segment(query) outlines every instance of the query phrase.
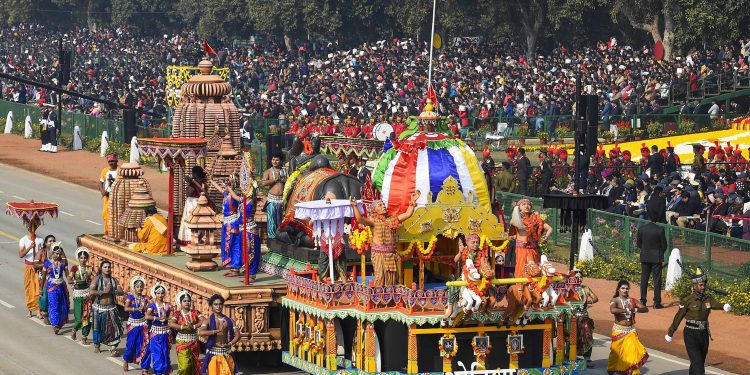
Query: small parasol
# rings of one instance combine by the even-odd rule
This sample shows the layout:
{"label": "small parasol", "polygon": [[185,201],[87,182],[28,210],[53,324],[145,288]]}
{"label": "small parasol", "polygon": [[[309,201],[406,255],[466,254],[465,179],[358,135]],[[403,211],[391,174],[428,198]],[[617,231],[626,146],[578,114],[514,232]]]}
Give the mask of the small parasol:
{"label": "small parasol", "polygon": [[44,216],[49,214],[52,218],[57,217],[58,213],[58,205],[54,203],[42,202],[34,202],[33,200],[28,202],[7,202],[6,214],[17,217],[22,219],[24,224],[32,234],[31,242],[35,240],[35,231],[43,222]]}

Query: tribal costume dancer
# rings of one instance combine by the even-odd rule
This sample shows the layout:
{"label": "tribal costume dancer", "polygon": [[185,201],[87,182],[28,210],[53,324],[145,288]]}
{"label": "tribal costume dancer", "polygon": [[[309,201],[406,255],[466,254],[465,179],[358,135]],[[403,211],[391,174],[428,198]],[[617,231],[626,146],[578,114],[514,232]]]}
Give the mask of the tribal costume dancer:
{"label": "tribal costume dancer", "polygon": [[615,321],[611,335],[612,341],[607,370],[609,374],[637,375],[641,374],[640,368],[644,365],[649,356],[645,348],[639,340],[635,327],[635,313],[647,313],[649,309],[635,299],[629,297],[630,284],[622,279],[618,284],[616,292],[610,303],[610,311],[614,315]]}
{"label": "tribal costume dancer", "polygon": [[171,314],[172,306],[165,301],[166,289],[162,284],[157,284],[152,287],[150,294],[153,300],[146,311],[146,319],[152,323],[149,332],[149,340],[147,358],[144,358],[145,366],[142,366],[142,371],[146,372],[149,368],[153,368],[154,374],[162,375],[171,373],[171,363],[170,359],[171,343],[171,337],[169,329],[168,320]]}
{"label": "tribal costume dancer", "polygon": [[148,358],[148,340],[149,325],[145,317],[145,311],[149,304],[148,298],[143,294],[146,284],[144,279],[140,276],[134,276],[130,281],[130,289],[132,293],[127,295],[125,302],[124,310],[130,314],[127,320],[125,333],[126,337],[126,344],[125,351],[123,355],[123,370],[128,371],[128,363],[132,363],[139,362],[142,369],[147,369]]}
{"label": "tribal costume dancer", "polygon": [[276,231],[281,224],[282,216],[283,194],[284,184],[287,178],[285,170],[281,167],[282,159],[282,154],[279,153],[272,156],[271,161],[272,167],[263,172],[261,184],[268,189],[268,196],[265,208],[267,215],[267,232],[268,238],[276,238]]}
{"label": "tribal costume dancer", "polygon": [[71,336],[72,340],[76,341],[78,331],[81,331],[83,344],[87,343],[89,333],[91,329],[91,300],[89,297],[89,289],[91,281],[93,277],[93,267],[89,266],[88,263],[90,257],[87,248],[81,247],[76,250],[76,254],[79,264],[71,267],[71,273],[68,280],[73,287],[73,301],[75,322]]}
{"label": "tribal costume dancer", "polygon": [[[214,188],[223,193],[223,224],[221,232],[221,252],[222,266],[230,270],[223,276],[232,277],[239,276],[239,271],[242,266],[243,259],[242,254],[242,246],[240,233],[240,229],[242,222],[239,207],[242,201],[241,197],[237,195],[233,189],[227,185],[221,186],[212,180],[211,182]],[[234,177],[232,183],[237,185],[233,182],[238,180]]]}
{"label": "tribal costume dancer", "polygon": [[690,360],[689,375],[705,375],[705,361],[709,346],[710,332],[708,320],[711,310],[723,309],[726,313],[732,310],[730,305],[721,303],[705,293],[707,277],[699,267],[691,277],[693,284],[693,293],[680,300],[680,308],[676,314],[665,338],[668,343],[672,343],[672,337],[684,317],[686,321],[683,335],[686,349]]}
{"label": "tribal costume dancer", "polygon": [[236,371],[235,364],[231,354],[233,345],[239,340],[239,334],[238,329],[230,318],[222,314],[225,299],[216,293],[209,298],[209,305],[211,306],[212,312],[209,317],[202,322],[201,327],[198,331],[199,336],[207,338],[206,345],[206,350],[202,365],[202,373],[209,375],[233,375]]}
{"label": "tribal costume dancer", "polygon": [[176,306],[180,306],[180,309],[172,314],[170,318],[169,326],[177,332],[176,337],[176,347],[178,366],[178,375],[200,375],[201,364],[200,355],[200,346],[198,340],[197,330],[203,317],[196,311],[192,309],[192,299],[190,295],[187,291],[182,291],[177,293],[175,300]]}
{"label": "tribal costume dancer", "polygon": [[67,275],[67,268],[66,263],[62,261],[62,248],[60,242],[56,242],[52,247],[52,257],[44,262],[44,279],[46,283],[45,287],[47,292],[48,308],[48,315],[50,323],[53,327],[54,333],[58,335],[62,326],[68,322],[69,304],[69,298],[66,281]]}
{"label": "tribal costume dancer", "polygon": [[[37,255],[41,250],[43,246],[43,242],[42,238],[36,237],[34,228],[38,227],[39,221],[35,225],[27,225],[28,234],[23,237],[19,240],[19,248],[18,252],[19,258],[23,258],[25,263],[24,274],[24,281],[25,301],[28,312],[27,317],[31,317],[32,313],[36,312],[38,318],[42,318],[39,304],[40,290],[41,292],[39,277],[37,271],[34,267],[34,262]],[[30,239],[35,237],[34,241]]]}
{"label": "tribal costume dancer", "polygon": [[516,204],[512,213],[510,235],[515,235],[515,266],[514,277],[529,277],[524,267],[529,263],[539,264],[541,260],[541,256],[539,252],[539,243],[547,240],[552,233],[552,227],[545,223],[541,217],[536,213],[532,211],[532,205],[530,199],[521,199]]}
{"label": "tribal costume dancer", "polygon": [[91,285],[89,291],[90,295],[94,298],[92,306],[93,322],[93,332],[94,352],[99,353],[101,344],[112,347],[110,349],[112,355],[114,355],[119,344],[121,336],[123,332],[122,326],[115,301],[115,296],[124,294],[117,280],[112,275],[112,264],[107,260],[100,262],[100,269],[99,274]]}
{"label": "tribal costume dancer", "polygon": [[354,212],[357,221],[373,228],[373,240],[371,257],[374,270],[373,286],[395,285],[397,281],[398,263],[399,258],[396,252],[397,237],[396,230],[402,223],[413,215],[416,206],[416,202],[420,195],[420,191],[411,194],[411,199],[408,207],[406,211],[394,218],[385,216],[387,211],[385,204],[381,201],[375,201],[373,204],[373,211],[369,217],[362,216],[357,206],[355,199],[350,197],[350,202]]}
{"label": "tribal costume dancer", "polygon": [[[593,341],[594,321],[589,317],[588,310],[589,305],[599,302],[598,296],[587,286],[581,284],[579,290],[577,290],[579,301],[583,303],[583,308],[579,310],[577,317],[577,326],[578,330],[577,339],[577,345],[579,352],[583,353],[583,357],[587,362],[587,368],[594,368],[595,364],[591,359],[593,348]],[[574,269],[574,275],[582,281],[583,275],[580,270]]]}

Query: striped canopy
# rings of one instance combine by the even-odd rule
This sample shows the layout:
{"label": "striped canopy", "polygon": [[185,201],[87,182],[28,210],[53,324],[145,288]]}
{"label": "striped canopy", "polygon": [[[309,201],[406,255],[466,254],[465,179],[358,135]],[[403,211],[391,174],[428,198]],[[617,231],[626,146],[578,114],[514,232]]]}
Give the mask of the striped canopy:
{"label": "striped canopy", "polygon": [[427,203],[428,192],[432,192],[434,201],[446,178],[452,176],[458,181],[465,198],[469,199],[469,192],[473,191],[474,201],[490,211],[490,198],[484,174],[474,151],[461,140],[441,133],[433,133],[417,132],[400,141],[397,147],[388,149],[380,158],[372,176],[374,186],[381,191],[382,199],[386,205],[391,216],[404,212],[408,206],[411,194],[418,190],[422,193],[416,205],[421,207]]}

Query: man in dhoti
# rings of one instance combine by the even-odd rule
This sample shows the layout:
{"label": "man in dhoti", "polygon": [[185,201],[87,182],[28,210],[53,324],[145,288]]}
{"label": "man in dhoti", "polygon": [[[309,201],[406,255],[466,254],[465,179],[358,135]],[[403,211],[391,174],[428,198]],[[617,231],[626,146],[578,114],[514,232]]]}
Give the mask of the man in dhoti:
{"label": "man in dhoti", "polygon": [[138,236],[139,242],[130,244],[129,249],[136,252],[160,255],[168,255],[168,223],[164,216],[158,213],[155,206],[148,206],[144,211],[147,217],[142,228],[138,229]]}
{"label": "man in dhoti", "polygon": [[103,169],[100,174],[100,180],[99,189],[103,200],[102,217],[104,221],[104,234],[107,235],[109,226],[108,224],[109,220],[108,215],[108,206],[110,189],[116,178],[118,178],[117,172],[118,168],[118,159],[115,153],[111,153],[106,156],[108,166]]}
{"label": "man in dhoti", "polygon": [[268,188],[268,195],[265,209],[267,216],[267,232],[268,238],[276,238],[276,231],[281,223],[282,217],[283,191],[287,175],[286,171],[281,167],[282,157],[281,153],[276,153],[271,159],[272,167],[263,172],[262,185]]}
{"label": "man in dhoti", "polygon": [[510,232],[511,236],[515,235],[515,266],[514,277],[528,277],[525,267],[530,263],[538,264],[541,260],[541,255],[539,251],[539,246],[540,242],[546,241],[552,233],[552,227],[545,223],[541,216],[532,211],[532,205],[530,199],[521,199],[516,204],[513,210],[512,217],[510,222],[511,226]]}
{"label": "man in dhoti", "polygon": [[381,201],[375,201],[373,204],[373,211],[369,217],[365,217],[360,213],[354,198],[350,198],[351,203],[357,221],[373,228],[373,236],[371,250],[371,259],[374,269],[374,277],[373,286],[395,285],[397,281],[398,263],[399,258],[396,252],[397,237],[396,230],[402,223],[413,215],[415,208],[416,202],[420,195],[419,190],[411,195],[411,200],[407,209],[405,212],[395,217],[386,217],[387,210],[385,204]]}

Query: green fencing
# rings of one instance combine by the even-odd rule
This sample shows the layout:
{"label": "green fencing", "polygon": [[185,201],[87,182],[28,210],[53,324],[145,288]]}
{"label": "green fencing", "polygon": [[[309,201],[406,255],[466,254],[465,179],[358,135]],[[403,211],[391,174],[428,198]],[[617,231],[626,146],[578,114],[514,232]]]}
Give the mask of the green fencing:
{"label": "green fencing", "polygon": [[[750,241],[709,232],[658,223],[665,230],[668,246],[664,261],[667,262],[672,249],[680,248],[683,264],[690,267],[700,266],[713,277],[728,280],[745,279],[750,278]],[[647,220],[596,210],[588,210],[588,227],[592,229],[595,256],[610,259],[638,257],[640,251],[637,245],[637,230]],[[496,198],[502,209],[507,222],[509,223],[514,203],[523,198],[530,199],[535,210],[546,215],[546,222],[554,228],[549,251],[550,258],[560,261],[567,261],[570,242],[570,233],[559,233],[558,209],[543,209],[543,199],[498,191]]]}
{"label": "green fencing", "polygon": [[[737,279],[750,277],[750,241],[740,239],[719,234],[665,224],[657,224],[665,230],[668,243],[668,248],[664,258],[666,262],[672,249],[676,248],[680,249],[683,264],[693,266],[700,266],[706,270],[714,277],[725,279]],[[639,250],[637,246],[637,230],[646,220],[595,210],[589,210],[588,217],[588,222],[594,237],[595,255],[602,256],[606,258],[613,256],[638,256]]]}

